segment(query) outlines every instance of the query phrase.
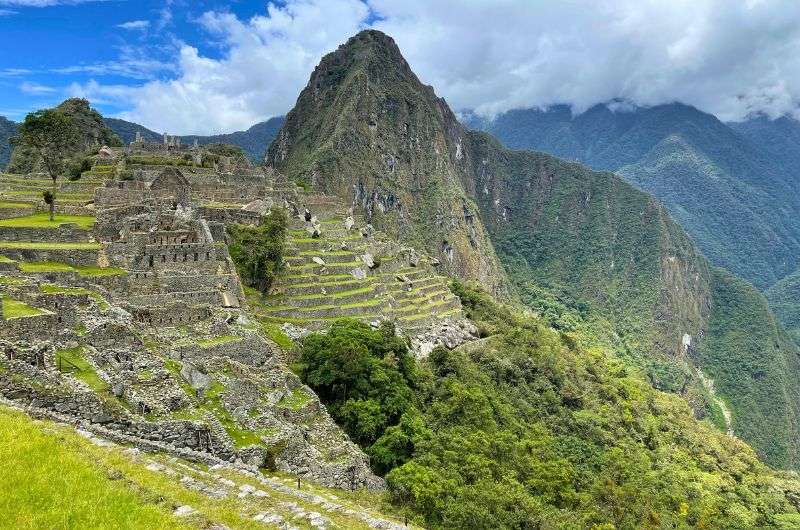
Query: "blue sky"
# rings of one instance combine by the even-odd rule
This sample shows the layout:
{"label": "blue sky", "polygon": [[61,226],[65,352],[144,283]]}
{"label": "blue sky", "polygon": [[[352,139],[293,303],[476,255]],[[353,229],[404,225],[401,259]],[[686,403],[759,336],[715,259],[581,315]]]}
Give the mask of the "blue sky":
{"label": "blue sky", "polygon": [[[17,120],[32,109],[56,104],[65,97],[65,87],[93,79],[105,84],[134,86],[151,79],[167,79],[175,75],[173,60],[177,41],[191,42],[205,57],[218,58],[223,51],[196,20],[204,13],[216,10],[230,12],[244,19],[264,13],[266,3],[262,1],[177,0],[170,2],[155,0],[118,0],[71,2],[40,0],[0,2],[0,114]],[[126,107],[123,102],[109,101],[97,105],[103,112],[118,112]]]}
{"label": "blue sky", "polygon": [[47,0],[0,0],[0,114],[18,120],[31,110],[51,106],[70,96],[87,97],[103,114],[133,120],[159,132],[207,134],[240,130],[290,109],[320,58],[363,28],[372,27],[392,35],[415,72],[457,111],[471,109],[487,117],[509,109],[567,103],[578,113],[594,104],[619,99],[642,106],[681,100],[730,121],[755,113],[800,116],[800,3],[796,0],[445,0]]}

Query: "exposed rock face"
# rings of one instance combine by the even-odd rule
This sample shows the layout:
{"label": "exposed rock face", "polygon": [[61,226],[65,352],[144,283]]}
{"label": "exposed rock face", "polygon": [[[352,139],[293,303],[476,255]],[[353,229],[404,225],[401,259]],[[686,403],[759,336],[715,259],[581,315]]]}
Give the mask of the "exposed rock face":
{"label": "exposed rock face", "polygon": [[494,293],[503,291],[505,278],[474,202],[470,199],[464,184],[472,181],[468,173],[472,166],[466,148],[467,134],[445,102],[415,76],[392,39],[380,32],[371,30],[359,33],[336,51],[323,58],[268,151],[266,161],[292,178],[304,180],[323,191],[344,197],[377,228],[417,246],[440,259],[444,271],[479,282]]}

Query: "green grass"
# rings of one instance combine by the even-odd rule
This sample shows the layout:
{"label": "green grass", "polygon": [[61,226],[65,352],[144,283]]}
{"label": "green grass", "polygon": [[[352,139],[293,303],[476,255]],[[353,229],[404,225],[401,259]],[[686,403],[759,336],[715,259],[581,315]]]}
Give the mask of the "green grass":
{"label": "green grass", "polygon": [[40,287],[40,292],[48,294],[67,294],[80,295],[84,294],[96,301],[96,302],[103,311],[107,310],[110,306],[103,296],[95,291],[80,287],[66,287],[49,284],[42,284]]}
{"label": "green grass", "polygon": [[46,314],[46,312],[40,309],[28,305],[21,301],[11,299],[3,295],[2,300],[3,314],[5,319],[9,320],[11,319],[32,317]]}
{"label": "green grass", "polygon": [[76,272],[83,276],[89,277],[98,276],[105,276],[126,274],[125,270],[113,267],[100,268],[96,266],[72,265],[60,262],[20,262],[17,267],[23,272],[31,273],[66,272]]}
{"label": "green grass", "polygon": [[0,275],[0,285],[7,285],[5,286],[14,285],[25,285],[29,283],[29,279],[19,277],[3,275]]}
{"label": "green grass", "polygon": [[26,208],[34,206],[32,203],[24,202],[0,201],[0,209],[7,209]]}
{"label": "green grass", "polygon": [[301,388],[295,388],[288,397],[284,396],[277,404],[278,407],[286,408],[292,410],[299,410],[313,400],[311,396]]}
{"label": "green grass", "polygon": [[210,348],[224,344],[232,342],[240,341],[241,337],[234,335],[221,335],[223,336],[214,337],[206,339],[201,339],[197,341],[198,346],[205,349]]}
{"label": "green grass", "polygon": [[73,267],[66,263],[54,262],[22,262],[18,264],[19,271],[26,273],[36,273],[59,272],[70,272],[74,271]]}
{"label": "green grass", "polygon": [[273,323],[263,322],[261,327],[266,335],[282,349],[286,351],[291,351],[294,345],[293,341],[283,332],[279,326]]}
{"label": "green grass", "polygon": [[0,248],[4,249],[23,250],[99,250],[101,247],[100,243],[88,242],[71,242],[67,243],[53,242],[0,242]]}
{"label": "green grass", "polygon": [[96,219],[92,216],[56,214],[53,221],[50,220],[47,211],[26,216],[0,220],[0,227],[31,228],[57,228],[62,225],[67,224],[75,224],[80,228],[86,230],[91,229]]}
{"label": "green grass", "polygon": [[64,371],[69,371],[78,379],[84,382],[93,390],[97,392],[104,392],[108,390],[109,386],[105,381],[101,379],[92,365],[86,360],[83,348],[79,346],[75,348],[60,350],[56,351],[56,359],[62,361],[61,368]]}
{"label": "green grass", "polygon": [[126,480],[112,480],[100,454],[101,449],[90,446],[89,442],[62,427],[50,428],[39,422],[34,422],[20,413],[0,407],[0,460],[3,470],[0,474],[0,512],[3,516],[0,526],[18,529],[63,528],[111,528],[122,529],[145,528],[190,528],[171,516],[169,503],[155,504],[144,489],[137,490]]}
{"label": "green grass", "polygon": [[0,255],[0,263],[14,263],[15,261],[3,255]]}

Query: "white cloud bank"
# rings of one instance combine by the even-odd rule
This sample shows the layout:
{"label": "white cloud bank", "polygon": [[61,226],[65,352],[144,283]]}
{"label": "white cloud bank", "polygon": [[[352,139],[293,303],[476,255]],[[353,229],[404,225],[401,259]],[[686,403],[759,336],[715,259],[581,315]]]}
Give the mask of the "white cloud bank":
{"label": "white cloud bank", "polygon": [[364,27],[379,28],[394,37],[413,69],[457,110],[471,108],[487,116],[513,108],[569,103],[579,110],[618,97],[644,106],[680,100],[726,119],[739,119],[756,110],[774,116],[791,112],[800,118],[800,3],[795,0],[615,0],[548,2],[533,0],[365,0],[290,0],[284,6],[269,5],[265,14],[244,21],[228,13],[208,12],[198,20],[225,51],[221,59],[205,58],[190,43],[180,45],[174,79],[147,82],[138,88],[105,87],[96,83],[74,88],[89,96],[124,98],[131,107],[122,116],[155,129],[183,133],[207,133],[243,129],[260,120],[288,112],[321,56]]}

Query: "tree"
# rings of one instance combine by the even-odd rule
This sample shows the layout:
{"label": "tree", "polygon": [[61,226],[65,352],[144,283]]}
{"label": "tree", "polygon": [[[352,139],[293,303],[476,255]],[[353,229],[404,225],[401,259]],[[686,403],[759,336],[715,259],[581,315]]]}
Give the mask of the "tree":
{"label": "tree", "polygon": [[282,267],[286,233],[288,225],[288,219],[285,211],[279,208],[273,208],[268,215],[262,218],[260,225],[256,226],[233,224],[227,226],[227,231],[230,238],[229,251],[242,281],[247,285],[266,293],[275,277]]}
{"label": "tree", "polygon": [[51,191],[47,190],[43,192],[43,199],[45,203],[49,206],[49,217],[50,221],[54,221],[55,194]]}
{"label": "tree", "polygon": [[30,148],[41,157],[43,163],[55,186],[58,175],[63,171],[66,159],[80,142],[79,133],[71,118],[62,112],[52,109],[47,109],[34,112],[27,115],[23,123],[19,126],[17,136],[13,139],[14,144]]}

